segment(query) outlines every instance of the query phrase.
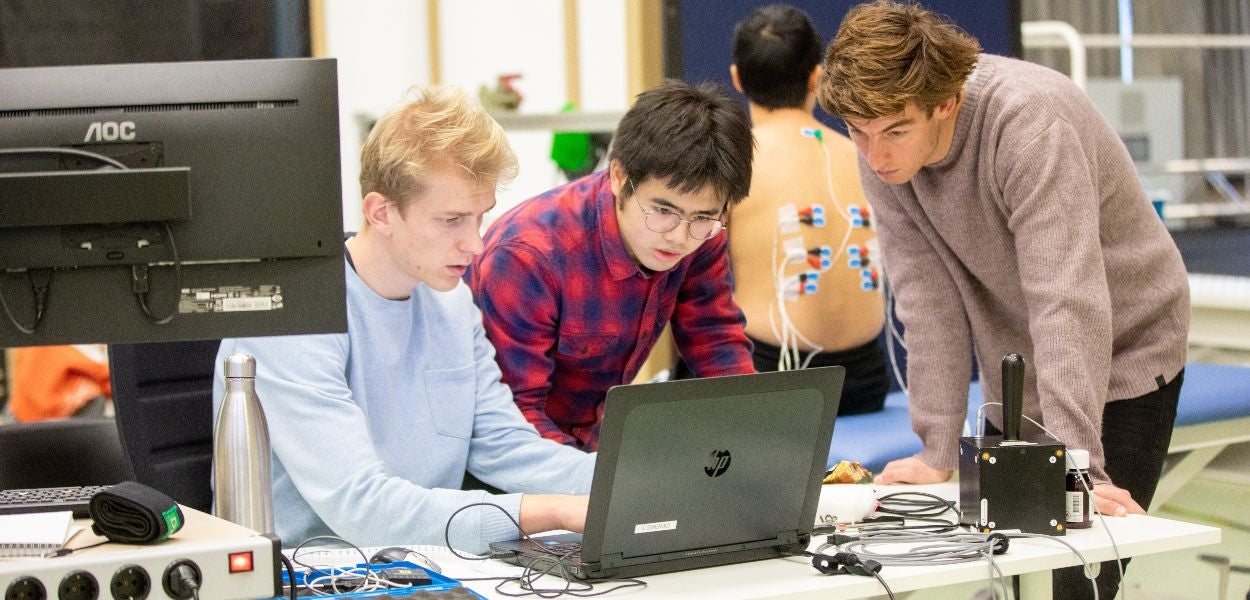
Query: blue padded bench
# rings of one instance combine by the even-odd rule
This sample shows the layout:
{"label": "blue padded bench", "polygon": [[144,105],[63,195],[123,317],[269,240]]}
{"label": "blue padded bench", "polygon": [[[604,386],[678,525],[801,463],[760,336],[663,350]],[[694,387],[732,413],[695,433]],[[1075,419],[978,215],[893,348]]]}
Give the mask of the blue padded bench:
{"label": "blue padded bench", "polygon": [[[1169,452],[1174,456],[1158,486],[1152,508],[1160,506],[1229,445],[1250,440],[1250,367],[1194,363],[1188,364]],[[855,460],[876,474],[889,461],[913,455],[921,450],[921,442],[911,428],[906,397],[901,391],[887,395],[884,411],[861,415],[842,416],[837,419],[831,445],[830,466],[840,460]],[[971,427],[982,398],[979,383],[974,381],[970,387],[967,421]]]}
{"label": "blue padded bench", "polygon": [[1167,466],[1157,488],[1150,509],[1156,509],[1165,503],[1229,445],[1250,441],[1250,367],[1195,363],[1187,365],[1174,429],[1169,450],[1172,459]]}

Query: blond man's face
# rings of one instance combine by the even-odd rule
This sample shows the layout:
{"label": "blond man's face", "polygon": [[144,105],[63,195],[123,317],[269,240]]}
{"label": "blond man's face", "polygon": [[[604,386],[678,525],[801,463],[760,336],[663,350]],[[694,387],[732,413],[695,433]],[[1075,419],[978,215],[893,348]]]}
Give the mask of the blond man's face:
{"label": "blond man's face", "polygon": [[415,284],[421,282],[438,291],[448,291],[456,287],[471,261],[484,250],[481,229],[484,215],[495,206],[495,187],[493,182],[477,182],[457,167],[439,164],[423,177],[426,189],[421,198],[413,199],[402,210],[395,204],[387,209],[393,211],[391,233],[389,239],[390,249],[399,271]]}

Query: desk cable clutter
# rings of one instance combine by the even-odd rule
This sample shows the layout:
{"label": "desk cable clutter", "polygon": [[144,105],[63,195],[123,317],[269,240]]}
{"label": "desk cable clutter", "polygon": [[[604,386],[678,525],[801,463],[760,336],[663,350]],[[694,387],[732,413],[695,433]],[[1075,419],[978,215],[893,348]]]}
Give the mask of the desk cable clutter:
{"label": "desk cable clutter", "polygon": [[[898,492],[880,496],[875,509],[859,522],[838,524],[841,532],[827,536],[827,540],[809,553],[814,568],[826,575],[855,575],[876,577],[890,599],[895,597],[881,573],[885,567],[904,566],[938,566],[985,560],[992,598],[1009,598],[1007,580],[994,558],[1009,551],[1012,539],[1024,538],[1049,540],[1066,546],[1080,562],[1088,567],[1090,563],[1078,549],[1061,537],[1007,530],[989,532],[964,530],[958,520],[959,510],[953,502],[928,493],[918,492]],[[1094,573],[1086,570],[1096,600],[1099,594],[1093,581]],[[881,518],[907,518],[906,523]]]}
{"label": "desk cable clutter", "polygon": [[[977,436],[960,440],[960,506],[934,495],[916,492],[895,493],[876,498],[871,486],[842,485],[836,494],[824,494],[818,509],[818,529],[838,531],[810,553],[813,567],[827,575],[849,574],[876,577],[891,599],[895,596],[879,572],[886,566],[929,566],[986,560],[992,598],[1009,597],[1005,578],[993,558],[1008,551],[1011,539],[1025,538],[1050,540],[1065,545],[1084,566],[1096,600],[1098,593],[1091,564],[1077,548],[1061,538],[1070,520],[1082,526],[1091,513],[1100,519],[1110,538],[1103,515],[1097,510],[1087,472],[1088,464],[1079,450],[1072,457],[1049,429],[1028,419],[1056,443],[1032,443],[1019,440],[1023,399],[1024,361],[1017,353],[1003,358],[1003,437],[986,438],[979,427]],[[1088,505],[1065,511],[1075,501],[1068,499],[1065,487],[1081,487]],[[1112,546],[1122,581],[1124,568],[1113,537]],[[882,522],[887,518],[907,518],[910,524]],[[955,518],[941,518],[951,512]]]}
{"label": "desk cable clutter", "polygon": [[[371,556],[365,550],[337,536],[323,535],[305,539],[289,553],[289,559],[284,557],[289,574],[283,578],[283,585],[289,597],[293,599],[302,594],[318,596],[351,597],[361,596],[382,597],[393,595],[406,597],[417,595],[451,599],[482,597],[463,587],[459,581],[443,575],[435,563],[420,553],[403,547],[382,548]],[[330,541],[346,545],[351,553],[359,556],[360,560],[345,562],[334,558],[342,549],[309,544]],[[385,553],[389,550],[402,550],[404,555],[395,560]]]}
{"label": "desk cable clutter", "polygon": [[[631,578],[597,579],[592,581],[578,578],[572,575],[574,570],[572,564],[579,549],[548,549],[545,545],[535,542],[535,546],[551,554],[551,562],[543,566],[526,566],[519,575],[493,577],[465,578],[460,581],[499,581],[494,589],[498,593],[512,597],[537,596],[541,598],[555,598],[566,595],[578,597],[598,596],[625,589],[646,586],[645,581]],[[505,508],[494,503],[480,502],[466,505],[458,509],[448,517],[444,531],[444,542],[450,553],[461,560],[480,561],[494,559],[493,555],[477,556],[463,554],[455,549],[450,538],[451,524],[460,513],[473,508],[488,508],[502,512],[516,527],[522,539],[534,540],[522,530],[520,525]],[[560,579],[560,587],[540,587],[539,581],[548,576]],[[595,589],[595,584],[614,583],[613,587],[600,590]],[[520,588],[519,592],[506,589],[507,584],[514,584]]]}

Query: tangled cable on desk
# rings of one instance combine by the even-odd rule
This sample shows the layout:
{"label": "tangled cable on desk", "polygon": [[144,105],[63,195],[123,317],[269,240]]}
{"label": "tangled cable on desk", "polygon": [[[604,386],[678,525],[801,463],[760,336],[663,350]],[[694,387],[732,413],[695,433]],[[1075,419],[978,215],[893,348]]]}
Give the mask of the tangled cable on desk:
{"label": "tangled cable on desk", "polygon": [[[612,588],[597,590],[592,582],[578,579],[574,574],[569,559],[577,550],[561,553],[549,550],[522,531],[520,525],[505,508],[494,503],[480,502],[466,505],[458,509],[449,516],[445,526],[444,542],[451,553],[459,559],[479,561],[492,559],[492,555],[478,556],[461,554],[450,543],[450,528],[455,517],[465,510],[476,507],[492,507],[502,512],[516,527],[523,539],[533,543],[549,555],[551,564],[538,569],[532,565],[523,567],[523,572],[516,576],[486,577],[461,579],[461,581],[500,581],[494,588],[497,593],[512,597],[536,596],[542,598],[557,598],[561,596],[588,597],[599,596],[623,589],[647,586],[645,581],[629,578],[595,580],[600,583],[617,582]],[[536,585],[544,576],[559,576],[565,580],[562,588],[543,588]],[[515,583],[523,590],[519,593],[504,588],[509,583]]]}
{"label": "tangled cable on desk", "polygon": [[[390,580],[380,572],[367,568],[371,560],[361,548],[340,537],[331,535],[321,535],[305,539],[293,550],[289,562],[284,555],[282,559],[290,575],[290,598],[294,600],[297,595],[296,588],[301,587],[318,596],[408,588],[414,586],[409,583],[402,583]],[[299,554],[309,542],[324,540],[341,542],[361,555],[361,566],[349,567],[305,561],[309,559]],[[302,586],[298,585],[297,573],[291,562],[308,570],[304,574]],[[310,554],[317,553],[315,548]]]}

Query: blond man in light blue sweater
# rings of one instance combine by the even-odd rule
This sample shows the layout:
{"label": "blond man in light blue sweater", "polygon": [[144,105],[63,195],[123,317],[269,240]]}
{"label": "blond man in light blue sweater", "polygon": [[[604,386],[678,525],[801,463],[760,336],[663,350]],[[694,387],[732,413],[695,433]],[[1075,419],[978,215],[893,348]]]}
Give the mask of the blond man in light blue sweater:
{"label": "blond man in light blue sweater", "polygon": [[[237,351],[254,355],[257,363],[256,390],[267,415],[273,458],[273,490],[276,533],[291,547],[314,535],[335,534],[361,546],[444,543],[443,529],[454,512],[472,503],[489,502],[503,508],[475,507],[456,516],[450,531],[451,544],[461,551],[484,552],[489,542],[518,537],[514,519],[526,533],[557,529],[582,531],[595,456],[543,439],[521,415],[500,376],[493,347],[485,337],[480,313],[461,277],[472,258],[483,250],[480,228],[483,215],[494,206],[496,185],[514,175],[517,163],[498,124],[458,89],[429,87],[381,117],[362,152],[363,231],[346,242],[348,333],[223,340],[218,357],[216,398],[221,398],[222,358]],[[508,494],[460,490],[466,473]]]}

